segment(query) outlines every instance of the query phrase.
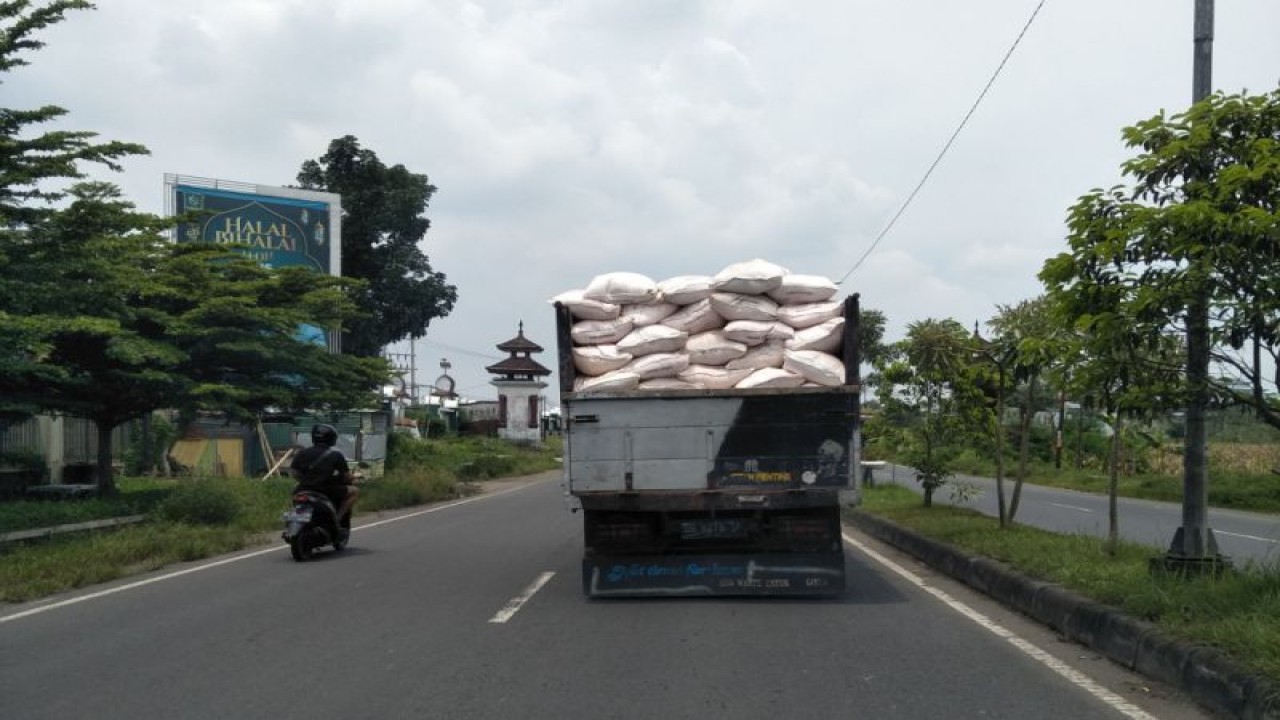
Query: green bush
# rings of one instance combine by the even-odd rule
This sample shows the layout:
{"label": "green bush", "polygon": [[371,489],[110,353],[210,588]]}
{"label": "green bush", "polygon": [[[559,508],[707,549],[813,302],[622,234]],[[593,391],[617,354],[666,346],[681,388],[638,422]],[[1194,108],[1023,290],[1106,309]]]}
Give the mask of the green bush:
{"label": "green bush", "polygon": [[501,454],[480,455],[458,467],[457,473],[460,478],[466,480],[476,480],[494,478],[512,474],[516,465],[516,460],[511,455]]}
{"label": "green bush", "polygon": [[198,480],[180,485],[155,509],[159,518],[173,522],[200,525],[225,525],[233,523],[241,511],[241,503],[234,490],[222,483],[211,480]]}
{"label": "green bush", "polygon": [[152,414],[149,434],[143,430],[144,423],[140,421],[133,425],[138,430],[132,436],[125,452],[125,473],[134,476],[148,474],[155,470],[177,436],[177,430],[171,422],[162,415]]}
{"label": "green bush", "polygon": [[364,512],[406,507],[458,497],[465,493],[450,474],[438,469],[421,467],[396,470],[376,480],[360,485],[360,497],[356,510]]}
{"label": "green bush", "polygon": [[10,451],[0,452],[0,467],[8,467],[26,470],[44,472],[46,467],[43,455],[36,451],[19,449]]}
{"label": "green bush", "polygon": [[403,433],[392,433],[388,438],[387,455],[385,465],[387,471],[424,465],[431,464],[436,456],[429,441],[419,439]]}

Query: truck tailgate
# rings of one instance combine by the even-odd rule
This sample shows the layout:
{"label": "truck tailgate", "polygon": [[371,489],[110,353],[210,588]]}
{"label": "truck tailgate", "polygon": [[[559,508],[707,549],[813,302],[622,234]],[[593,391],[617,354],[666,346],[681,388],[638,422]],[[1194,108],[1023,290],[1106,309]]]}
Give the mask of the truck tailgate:
{"label": "truck tailgate", "polygon": [[707,391],[670,391],[665,393],[568,395],[563,399],[567,417],[566,468],[571,493],[726,490],[783,490],[803,488],[852,488],[858,456],[858,398],[856,386],[811,389]]}

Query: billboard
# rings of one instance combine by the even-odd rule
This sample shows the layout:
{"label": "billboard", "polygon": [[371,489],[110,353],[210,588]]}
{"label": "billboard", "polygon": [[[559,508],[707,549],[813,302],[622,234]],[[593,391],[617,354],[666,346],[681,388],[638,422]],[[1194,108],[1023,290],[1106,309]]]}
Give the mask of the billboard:
{"label": "billboard", "polygon": [[[281,187],[263,186],[240,182],[167,174],[165,178],[165,199],[167,215],[192,215],[175,228],[175,242],[203,242],[240,245],[239,250],[268,267],[300,266],[334,276],[341,276],[341,198],[337,194]],[[308,326],[299,329],[300,337],[337,349],[337,338],[322,329]]]}

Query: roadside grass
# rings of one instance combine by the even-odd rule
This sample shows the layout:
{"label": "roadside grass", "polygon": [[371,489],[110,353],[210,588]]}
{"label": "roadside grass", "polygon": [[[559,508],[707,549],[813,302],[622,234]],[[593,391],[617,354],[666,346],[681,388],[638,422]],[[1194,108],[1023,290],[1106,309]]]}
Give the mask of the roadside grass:
{"label": "roadside grass", "polygon": [[1000,531],[995,519],[967,509],[942,506],[923,508],[918,494],[899,486],[888,485],[866,489],[862,509],[939,541],[1001,561],[1031,577],[1058,584],[1159,626],[1170,635],[1218,649],[1244,666],[1280,683],[1280,568],[1247,565],[1218,578],[1182,578],[1154,575],[1148,571],[1148,559],[1164,554],[1162,549],[1122,542],[1114,556],[1107,553],[1105,539],[1074,535],[1062,535],[1019,525]]}
{"label": "roadside grass", "polygon": [[558,460],[562,447],[562,439],[557,436],[549,437],[543,447],[513,443],[489,437],[466,437],[443,440],[415,440],[403,435],[393,435],[389,452],[394,461],[388,464],[388,471],[401,467],[412,466],[450,473],[462,480],[477,480],[524,475],[560,468]]}
{"label": "roadside grass", "polygon": [[[1211,506],[1260,512],[1280,513],[1280,476],[1270,472],[1250,472],[1212,465],[1209,469],[1208,501]],[[1032,463],[1029,468],[1026,483],[1099,494],[1107,494],[1109,480],[1106,472],[1093,469],[1057,468],[1045,463]],[[1145,473],[1118,476],[1117,494],[1124,497],[1181,503],[1183,493],[1182,478],[1179,474]],[[994,477],[995,470],[993,461],[970,455],[955,469],[961,474]],[[1007,463],[1005,469],[1006,481],[1012,483],[1015,477],[1016,463]]]}
{"label": "roadside grass", "polygon": [[[0,602],[25,602],[61,592],[268,543],[279,542],[276,533],[294,483],[285,478],[262,480],[239,478],[180,479],[121,478],[119,496],[110,500],[18,501],[0,504],[0,532],[146,513],[145,523],[108,530],[68,534],[40,540],[0,545]],[[480,480],[531,474],[559,467],[560,445],[556,437],[543,448],[526,448],[495,440],[477,442],[473,439],[415,440],[393,443],[395,459],[383,477],[362,482],[359,515],[462,497],[479,491]],[[465,470],[469,463],[478,465],[482,470]],[[484,459],[501,456],[500,463]]]}
{"label": "roadside grass", "polygon": [[172,480],[145,478],[123,478],[118,484],[120,492],[117,497],[110,499],[91,498],[65,501],[57,500],[13,500],[0,503],[0,534],[16,531],[147,513],[166,497],[173,485]]}

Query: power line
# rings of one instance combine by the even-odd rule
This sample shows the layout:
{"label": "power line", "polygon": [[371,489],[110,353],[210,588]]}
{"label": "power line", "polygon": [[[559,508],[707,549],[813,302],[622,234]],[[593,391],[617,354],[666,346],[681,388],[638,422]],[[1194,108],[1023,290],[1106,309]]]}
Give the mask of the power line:
{"label": "power line", "polygon": [[502,357],[470,350],[433,340],[429,340],[425,338],[418,339],[426,344],[432,345],[450,350],[456,353],[478,358],[497,361],[503,359]]}
{"label": "power line", "polygon": [[971,107],[913,190],[886,226],[848,272],[837,282],[842,285],[861,265],[887,234],[891,230],[932,174],[989,91],[998,76],[1034,21],[1047,0],[1041,0]]}

